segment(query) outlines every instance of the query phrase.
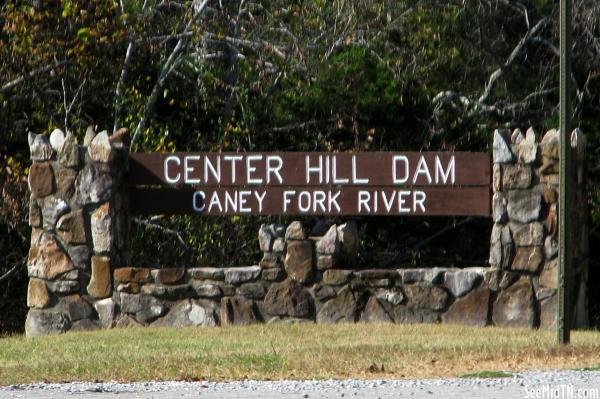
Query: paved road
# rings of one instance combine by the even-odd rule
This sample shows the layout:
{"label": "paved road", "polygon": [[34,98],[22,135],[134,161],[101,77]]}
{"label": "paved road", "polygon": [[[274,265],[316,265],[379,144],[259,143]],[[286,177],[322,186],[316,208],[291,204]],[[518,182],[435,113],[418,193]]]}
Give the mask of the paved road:
{"label": "paved road", "polygon": [[158,398],[162,399],[187,398],[235,399],[258,398],[264,399],[287,398],[362,398],[370,399],[407,398],[415,399],[444,397],[444,399],[495,398],[553,398],[600,398],[600,372],[574,371],[516,372],[511,378],[493,379],[443,379],[421,380],[371,380],[285,381],[245,381],[224,383],[204,382],[153,382],[126,384],[81,382],[65,384],[37,384],[0,387],[0,399],[14,398],[53,399],[61,398],[108,399]]}

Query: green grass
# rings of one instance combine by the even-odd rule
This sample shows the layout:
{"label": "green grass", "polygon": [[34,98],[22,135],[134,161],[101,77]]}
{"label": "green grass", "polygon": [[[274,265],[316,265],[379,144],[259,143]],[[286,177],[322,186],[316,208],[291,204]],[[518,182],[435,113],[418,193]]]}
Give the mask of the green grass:
{"label": "green grass", "polygon": [[464,374],[460,377],[465,378],[509,378],[513,376],[512,374],[501,371],[489,371],[485,370],[487,371],[483,371],[471,373],[469,373]]}
{"label": "green grass", "polygon": [[153,380],[235,380],[247,378],[259,379],[404,378],[457,377],[489,370],[519,371],[528,369],[583,368],[600,364],[600,333],[587,331],[572,333],[572,345],[562,347],[555,344],[555,332],[520,329],[480,328],[450,325],[341,324],[332,325],[301,324],[297,325],[259,325],[239,327],[110,330],[33,338],[16,336],[0,338],[0,385],[42,381],[107,380],[126,381]]}

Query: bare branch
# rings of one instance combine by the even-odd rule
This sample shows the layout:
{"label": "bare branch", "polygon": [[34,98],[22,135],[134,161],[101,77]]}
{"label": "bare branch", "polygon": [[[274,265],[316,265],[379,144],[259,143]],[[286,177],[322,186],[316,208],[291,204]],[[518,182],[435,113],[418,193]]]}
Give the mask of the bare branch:
{"label": "bare branch", "polygon": [[27,73],[20,77],[4,84],[0,89],[0,94],[10,90],[29,79],[45,72],[48,72],[54,68],[59,67],[67,63],[67,61],[59,61],[61,62],[56,62],[50,65],[38,68],[32,71]]}

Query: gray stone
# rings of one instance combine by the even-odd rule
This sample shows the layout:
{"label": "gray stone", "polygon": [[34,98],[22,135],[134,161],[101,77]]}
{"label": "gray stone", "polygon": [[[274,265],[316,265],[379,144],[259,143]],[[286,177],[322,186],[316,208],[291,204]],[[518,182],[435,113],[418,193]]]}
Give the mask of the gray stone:
{"label": "gray stone", "polygon": [[395,323],[408,324],[437,323],[441,319],[438,313],[429,309],[419,309],[409,305],[399,305],[391,309],[390,314],[393,316]]}
{"label": "gray stone", "polygon": [[199,279],[220,280],[224,280],[225,276],[224,269],[222,268],[204,267],[199,268],[193,268],[187,269],[188,274],[194,279]]}
{"label": "gray stone", "polygon": [[300,221],[293,221],[287,228],[285,234],[285,240],[305,240],[306,238],[306,234],[302,225]]}
{"label": "gray stone", "polygon": [[443,323],[453,323],[476,326],[487,326],[489,318],[490,296],[491,293],[489,289],[481,289],[472,292],[462,298],[457,299],[447,312],[442,317]]}
{"label": "gray stone", "polygon": [[260,262],[259,261],[259,266],[264,269],[266,269],[277,268],[281,266],[280,257],[279,255],[274,253],[275,252],[265,252]]}
{"label": "gray stone", "polygon": [[54,293],[63,295],[75,293],[79,290],[79,282],[71,280],[65,280],[59,279],[61,280],[49,281],[48,280],[47,285],[49,290]]}
{"label": "gray stone", "polygon": [[66,167],[73,168],[77,168],[80,162],[79,147],[76,137],[68,130],[62,148],[58,154],[58,160],[60,164]]}
{"label": "gray stone", "polygon": [[34,227],[38,227],[38,228],[42,226],[42,220],[41,209],[37,201],[32,194],[30,197],[29,207],[28,220],[29,226]]}
{"label": "gray stone", "polygon": [[69,316],[70,320],[73,322],[83,319],[87,319],[91,317],[93,313],[93,310],[89,303],[83,300],[79,295],[75,294],[76,295],[71,295],[61,298],[59,306],[63,313]]}
{"label": "gray stone", "polygon": [[554,289],[558,288],[558,275],[557,271],[558,263],[558,259],[553,260],[546,263],[539,277],[539,284],[544,287]]}
{"label": "gray stone", "polygon": [[61,216],[57,223],[56,227],[59,237],[65,242],[69,244],[86,244],[86,233],[83,214],[82,210],[76,210]]}
{"label": "gray stone", "polygon": [[534,326],[535,319],[534,302],[534,293],[528,278],[522,276],[518,281],[499,293],[494,303],[493,307],[492,320],[494,325],[512,327],[525,327],[530,328]]}
{"label": "gray stone", "polygon": [[30,191],[35,197],[40,198],[46,197],[54,192],[54,174],[51,166],[49,162],[44,162],[42,163],[33,163],[30,168],[28,178],[28,186]]}
{"label": "gray stone", "polygon": [[392,318],[381,304],[376,297],[371,297],[367,302],[363,311],[361,315],[360,322],[376,322],[380,323],[385,322],[393,322]]}
{"label": "gray stone", "polygon": [[313,244],[309,239],[304,241],[292,241],[288,242],[288,247],[284,263],[286,271],[289,277],[298,282],[303,283],[308,283],[312,280],[313,274]]}
{"label": "gray stone", "polygon": [[516,128],[511,135],[511,143],[516,144],[520,144],[524,139],[524,135],[523,135],[521,130],[517,128]]}
{"label": "gray stone", "polygon": [[500,130],[496,129],[494,132],[493,145],[493,163],[509,163],[513,161],[513,155],[509,144],[506,139],[504,135]]}
{"label": "gray stone", "polygon": [[80,270],[90,270],[90,259],[91,255],[90,250],[87,245],[81,245],[75,246],[69,245],[67,248],[68,255],[72,262],[75,267]]}
{"label": "gray stone", "polygon": [[509,218],[514,221],[521,223],[527,223],[538,220],[540,214],[542,202],[542,198],[540,194],[533,191],[516,190],[514,191],[510,191],[508,195],[508,207],[507,207]]}
{"label": "gray stone", "polygon": [[97,162],[101,162],[106,163],[111,161],[114,156],[114,151],[111,145],[107,131],[102,131],[94,137],[88,147],[88,153],[91,159]]}
{"label": "gray stone", "polygon": [[100,172],[97,167],[92,164],[87,164],[78,175],[75,184],[76,187],[75,192],[76,201],[81,205],[95,204],[107,201],[111,198],[113,183],[111,176],[108,174]]}
{"label": "gray stone", "polygon": [[257,313],[254,301],[241,298],[221,298],[221,321],[222,325],[247,325],[257,323],[261,321]]}
{"label": "gray stone", "polygon": [[267,269],[263,269],[262,273],[261,278],[266,281],[280,281],[284,279],[286,275],[284,271],[280,268],[269,268]]}
{"label": "gray stone", "polygon": [[543,261],[543,254],[542,247],[538,246],[532,246],[530,247],[518,247],[516,251],[515,257],[511,268],[518,271],[524,271],[534,273],[536,273]]}
{"label": "gray stone", "polygon": [[404,301],[404,295],[400,289],[396,287],[397,288],[385,289],[379,289],[374,292],[375,297],[382,301],[388,302],[390,304],[396,306],[400,304]]}
{"label": "gray stone", "polygon": [[95,253],[110,252],[113,242],[111,210],[109,203],[105,203],[92,212],[90,220],[92,240]]}
{"label": "gray stone", "polygon": [[82,319],[73,323],[70,329],[70,331],[76,332],[79,331],[95,331],[100,329],[100,328],[96,322],[92,320],[88,319]]}
{"label": "gray stone", "polygon": [[308,317],[312,312],[313,306],[311,297],[308,291],[301,285],[289,279],[281,283],[272,284],[267,293],[264,300],[263,307],[265,312],[270,315],[274,315],[296,317]]}
{"label": "gray stone", "polygon": [[114,324],[115,329],[116,328],[133,328],[144,327],[144,325],[136,320],[135,318],[129,315],[123,314],[118,317],[118,318]]}
{"label": "gray stone", "polygon": [[244,284],[237,288],[236,295],[247,298],[257,300],[262,299],[266,296],[266,291],[264,285],[259,282],[249,283]]}
{"label": "gray stone", "polygon": [[330,269],[336,267],[337,263],[337,257],[332,255],[317,255],[317,259],[316,266],[318,270],[323,270]]}
{"label": "gray stone", "polygon": [[519,145],[518,152],[518,157],[520,161],[526,164],[531,164],[535,162],[537,158],[538,150],[538,145],[535,143],[529,143],[528,141],[524,141]]}
{"label": "gray stone", "polygon": [[223,282],[217,282],[216,284],[218,285],[221,290],[223,296],[233,296],[235,295],[236,287],[230,284]]}
{"label": "gray stone", "polygon": [[532,169],[530,166],[519,164],[513,165],[503,165],[503,182],[502,184],[504,189],[526,189],[530,187],[532,183],[533,174]]}
{"label": "gray stone", "polygon": [[393,285],[393,281],[387,278],[382,278],[384,279],[369,279],[367,282],[369,286],[379,288],[387,288],[392,286]]}
{"label": "gray stone", "polygon": [[85,146],[89,146],[93,140],[96,135],[96,127],[93,125],[89,125],[86,130],[85,137],[84,135],[83,145]]}
{"label": "gray stone", "polygon": [[348,287],[344,287],[336,296],[325,303],[318,312],[316,319],[317,323],[355,322],[357,320],[358,314],[364,302],[364,298],[362,294],[353,292]]}
{"label": "gray stone", "polygon": [[28,135],[28,139],[30,151],[31,160],[36,161],[47,161],[51,159],[54,154],[52,147],[47,137],[42,135],[37,135],[30,132]]}
{"label": "gray stone", "polygon": [[71,323],[67,316],[63,313],[49,310],[30,309],[27,316],[25,324],[25,332],[28,337],[41,336],[51,334],[57,334],[65,332],[70,328]]}
{"label": "gray stone", "polygon": [[437,284],[441,282],[444,276],[445,270],[437,268],[410,268],[406,269],[399,269],[398,271],[404,283],[409,283],[424,282],[430,284]]}
{"label": "gray stone", "polygon": [[470,270],[460,270],[456,271],[446,271],[444,278],[444,284],[455,297],[460,297],[471,291],[483,278],[483,274]]}
{"label": "gray stone", "polygon": [[518,247],[529,246],[539,246],[543,244],[544,236],[544,228],[542,223],[538,222],[533,222],[531,223],[516,227],[512,234],[512,237],[516,246]]}
{"label": "gray stone", "polygon": [[123,313],[135,314],[138,321],[145,323],[151,322],[164,314],[168,308],[159,300],[151,296],[136,294],[120,293],[120,308]]}
{"label": "gray stone", "polygon": [[550,130],[546,132],[540,143],[545,144],[559,141],[559,132],[555,129],[550,129]]}
{"label": "gray stone", "polygon": [[100,324],[103,328],[110,328],[114,326],[116,312],[115,311],[115,304],[112,298],[107,298],[94,302],[94,307],[98,315],[99,320]]}
{"label": "gray stone", "polygon": [[58,219],[63,215],[69,212],[70,208],[68,204],[62,199],[54,196],[46,196],[42,201],[42,211],[43,225],[45,230],[55,230]]}
{"label": "gray stone", "polygon": [[540,301],[539,305],[540,309],[540,328],[547,330],[556,330],[558,297],[555,295]]}
{"label": "gray stone", "polygon": [[498,268],[502,267],[502,258],[503,248],[501,240],[502,231],[502,227],[499,223],[495,223],[492,230],[490,241],[490,252],[489,263],[491,267]]}
{"label": "gray stone", "polygon": [[286,245],[285,240],[282,238],[276,238],[273,243],[273,249],[272,247],[273,253],[280,254],[284,252],[285,251]]}
{"label": "gray stone", "polygon": [[358,228],[356,222],[352,221],[349,221],[337,227],[337,231],[338,239],[341,245],[341,249],[344,255],[348,257],[354,257],[358,253],[359,245],[360,241],[358,233]]}
{"label": "gray stone", "polygon": [[275,237],[274,238],[274,233],[272,227],[268,225],[262,224],[259,230],[258,239],[259,237],[259,244],[260,250],[264,252],[268,252],[272,251],[272,248]]}
{"label": "gray stone", "polygon": [[312,294],[316,301],[324,301],[333,297],[336,296],[336,291],[333,287],[329,286],[325,286],[320,284],[315,284],[311,289]]}
{"label": "gray stone", "polygon": [[324,271],[322,278],[323,284],[330,285],[338,286],[346,284],[352,276],[352,270],[333,269],[329,269]]}
{"label": "gray stone", "polygon": [[339,252],[339,244],[337,230],[337,225],[332,225],[325,235],[316,243],[316,252],[320,254],[333,255]]}
{"label": "gray stone", "polygon": [[507,219],[507,201],[505,197],[502,193],[497,192],[493,194],[492,207],[492,211],[493,221],[496,223],[504,223]]}
{"label": "gray stone", "polygon": [[194,295],[194,290],[190,284],[165,285],[159,284],[144,284],[141,288],[141,292],[146,295],[172,300],[181,299]]}
{"label": "gray stone", "polygon": [[499,164],[494,163],[492,169],[493,192],[498,192],[502,190],[502,166]]}
{"label": "gray stone", "polygon": [[247,266],[245,267],[233,267],[224,269],[225,278],[225,282],[232,284],[239,284],[254,280],[258,278],[261,272],[260,266]]}
{"label": "gray stone", "polygon": [[294,318],[283,318],[276,316],[268,320],[266,324],[301,324],[314,323],[314,321],[310,319]]}
{"label": "gray stone", "polygon": [[558,241],[557,237],[552,236],[548,236],[545,238],[544,245],[544,250],[545,258],[548,259],[553,259],[558,253]]}
{"label": "gray stone", "polygon": [[65,136],[62,130],[58,129],[56,129],[51,132],[49,139],[50,144],[53,150],[57,152],[57,153],[61,151],[63,147],[65,140]]}
{"label": "gray stone", "polygon": [[429,309],[437,311],[441,310],[445,308],[449,298],[448,293],[443,289],[438,287],[421,284],[410,284],[404,286],[404,290],[407,296],[410,305],[411,305],[418,309]]}
{"label": "gray stone", "polygon": [[199,297],[208,298],[218,298],[222,296],[221,287],[220,289],[219,285],[208,282],[203,282],[193,281],[192,286],[196,292]]}
{"label": "gray stone", "polygon": [[203,306],[197,301],[190,299],[186,299],[179,302],[171,309],[167,315],[151,324],[152,327],[174,327],[178,328],[182,327],[213,326],[217,325],[216,316],[214,310]]}
{"label": "gray stone", "polygon": [[[131,283],[118,283],[116,290],[116,291],[121,292],[123,292],[131,294],[139,294],[141,291],[140,285],[137,283],[133,283],[129,282]],[[116,280],[114,284],[117,284]]]}

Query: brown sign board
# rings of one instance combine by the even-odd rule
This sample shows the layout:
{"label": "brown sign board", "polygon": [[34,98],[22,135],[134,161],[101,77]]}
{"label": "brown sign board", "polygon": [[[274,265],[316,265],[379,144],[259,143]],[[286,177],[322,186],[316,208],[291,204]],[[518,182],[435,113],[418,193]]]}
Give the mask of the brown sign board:
{"label": "brown sign board", "polygon": [[467,215],[489,216],[490,212],[490,197],[491,167],[489,155],[484,153],[450,152],[423,152],[314,153],[283,152],[277,153],[130,153],[131,211],[138,214],[271,215]]}

